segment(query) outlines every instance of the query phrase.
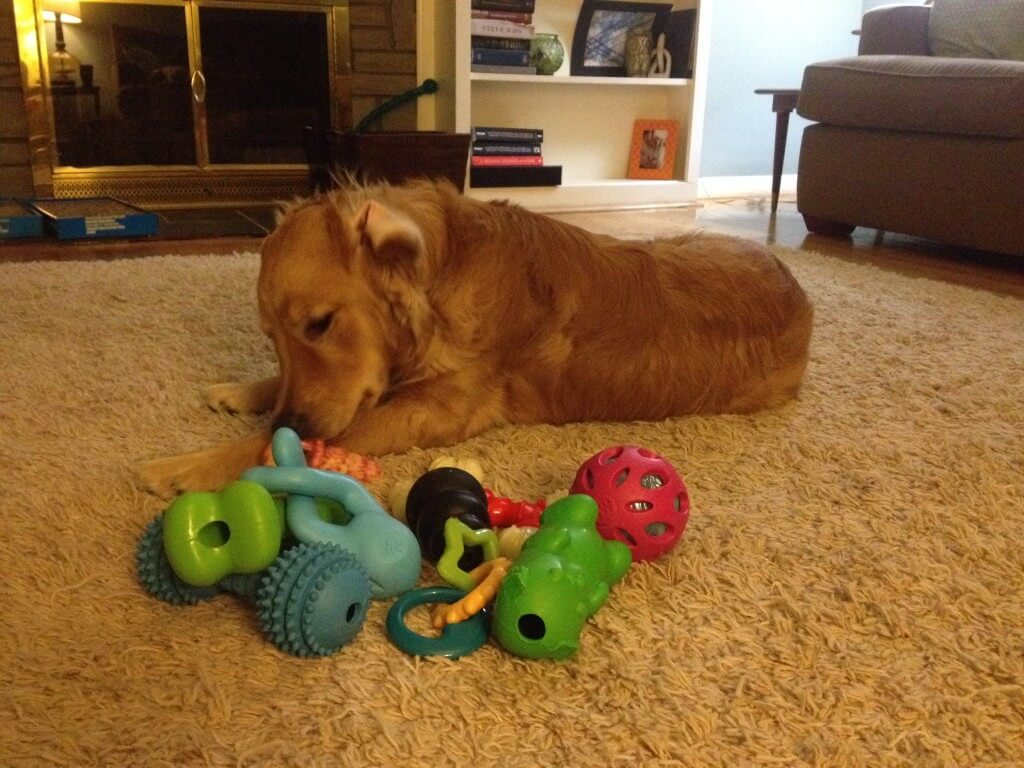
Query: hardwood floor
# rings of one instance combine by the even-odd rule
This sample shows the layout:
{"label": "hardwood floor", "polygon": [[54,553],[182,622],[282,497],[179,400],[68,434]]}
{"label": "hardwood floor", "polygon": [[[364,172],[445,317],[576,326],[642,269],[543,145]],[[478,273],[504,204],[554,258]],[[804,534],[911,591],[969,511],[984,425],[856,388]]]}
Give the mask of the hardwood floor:
{"label": "hardwood floor", "polygon": [[780,200],[778,211],[774,217],[769,214],[770,201],[766,198],[721,204],[711,201],[697,216],[709,230],[725,231],[775,244],[814,251],[851,261],[870,264],[907,275],[924,277],[1024,298],[1024,259],[1000,254],[985,253],[944,245],[919,238],[865,228],[857,228],[850,238],[831,238],[808,233],[794,199]]}
{"label": "hardwood floor", "polygon": [[624,237],[667,236],[693,227],[745,237],[761,242],[814,251],[857,263],[866,263],[902,274],[939,280],[1001,294],[1024,298],[1024,259],[998,254],[975,252],[913,237],[858,227],[850,238],[830,238],[809,233],[792,197],[781,197],[777,214],[771,214],[769,196],[723,200],[702,200],[699,208],[561,214],[556,217],[593,230]]}
{"label": "hardwood floor", "polygon": [[[670,236],[696,227],[746,237],[762,242],[815,251],[840,259],[870,264],[902,274],[925,277],[1003,294],[1024,298],[1024,259],[963,250],[911,237],[858,227],[850,238],[838,239],[809,234],[792,199],[782,198],[776,215],[771,214],[768,196],[725,200],[704,200],[699,207],[556,214],[557,218],[594,230],[621,237]],[[233,235],[228,237],[68,243],[42,240],[30,243],[0,242],[0,262],[47,260],[70,260],[111,259],[170,254],[218,254],[257,250],[261,237]]]}

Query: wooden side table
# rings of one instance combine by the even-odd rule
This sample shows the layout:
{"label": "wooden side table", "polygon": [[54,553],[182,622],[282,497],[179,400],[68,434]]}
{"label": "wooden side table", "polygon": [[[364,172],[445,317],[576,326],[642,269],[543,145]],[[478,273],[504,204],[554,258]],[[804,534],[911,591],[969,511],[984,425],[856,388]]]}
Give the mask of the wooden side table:
{"label": "wooden side table", "polygon": [[764,88],[755,90],[755,94],[772,96],[772,109],[776,114],[776,127],[774,151],[771,211],[774,214],[777,210],[788,130],[790,113],[796,108],[800,91],[796,89],[777,89]]}

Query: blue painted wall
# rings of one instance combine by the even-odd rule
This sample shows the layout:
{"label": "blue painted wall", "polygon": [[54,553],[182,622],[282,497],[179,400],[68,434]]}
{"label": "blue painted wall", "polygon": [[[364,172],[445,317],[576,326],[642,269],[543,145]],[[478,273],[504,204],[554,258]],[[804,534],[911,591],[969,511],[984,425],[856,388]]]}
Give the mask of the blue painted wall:
{"label": "blue painted wall", "polygon": [[[858,38],[851,33],[858,28],[865,3],[879,4],[869,0],[715,0],[711,23],[711,48],[700,176],[771,175],[774,143],[775,117],[771,110],[771,96],[754,95],[754,89],[762,87],[799,88],[805,65],[818,61],[855,55]],[[791,118],[784,173],[795,173],[802,130],[808,123],[794,114]]]}
{"label": "blue painted wall", "polygon": [[878,6],[893,4],[919,4],[921,0],[863,0],[863,11],[866,11]]}

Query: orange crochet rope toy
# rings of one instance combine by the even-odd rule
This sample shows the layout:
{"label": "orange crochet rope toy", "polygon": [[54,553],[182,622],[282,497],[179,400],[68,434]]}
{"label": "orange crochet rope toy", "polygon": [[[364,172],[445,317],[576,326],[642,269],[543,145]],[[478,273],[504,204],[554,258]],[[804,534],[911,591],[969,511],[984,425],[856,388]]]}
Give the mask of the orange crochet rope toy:
{"label": "orange crochet rope toy", "polygon": [[[345,474],[361,482],[370,482],[379,478],[382,472],[380,464],[371,458],[352,452],[338,446],[327,445],[323,439],[301,440],[301,445],[308,466],[312,468],[333,471]],[[262,461],[265,466],[275,466],[270,444],[263,451]]]}

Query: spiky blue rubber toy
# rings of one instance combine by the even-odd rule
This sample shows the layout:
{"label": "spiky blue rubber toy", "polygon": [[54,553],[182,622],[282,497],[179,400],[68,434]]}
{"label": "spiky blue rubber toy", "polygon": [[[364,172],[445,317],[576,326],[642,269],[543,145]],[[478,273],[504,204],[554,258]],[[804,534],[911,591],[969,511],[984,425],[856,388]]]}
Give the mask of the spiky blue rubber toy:
{"label": "spiky blue rubber toy", "polygon": [[[285,517],[288,524],[287,539],[300,541],[295,547],[287,548],[263,571],[230,572],[208,587],[188,584],[173,571],[165,543],[163,514],[151,523],[140,539],[136,554],[139,579],[147,592],[166,602],[178,605],[194,604],[228,591],[254,602],[262,630],[279,649],[300,657],[331,655],[355,637],[364,623],[371,596],[385,597],[408,589],[419,576],[420,548],[410,530],[387,514],[364,488],[347,476],[307,469],[298,436],[292,430],[282,429],[275,433],[273,445],[276,468],[254,467],[245,474],[271,493],[286,494]],[[224,547],[231,538],[230,534],[217,544],[203,543],[204,553]],[[341,510],[342,520],[331,505]],[[244,526],[246,519],[233,521]]]}
{"label": "spiky blue rubber toy", "polygon": [[370,581],[365,568],[349,553],[334,544],[313,543],[297,545],[283,553],[262,578],[256,597],[257,612],[261,628],[278,648],[301,657],[332,655],[356,635],[364,622],[370,600]]}
{"label": "spiky blue rubber toy", "polygon": [[175,573],[164,548],[163,537],[163,514],[152,521],[140,539],[136,552],[136,561],[139,579],[146,591],[163,601],[175,605],[190,605],[211,599],[222,593],[231,593],[251,601],[255,599],[261,581],[267,570],[251,574],[230,574],[214,584],[207,586],[194,586],[180,579]]}
{"label": "spiky blue rubber toy", "polygon": [[202,601],[209,600],[218,595],[221,591],[217,586],[199,587],[188,584],[180,579],[172,569],[164,549],[163,538],[163,514],[151,522],[140,539],[136,551],[136,563],[139,580],[147,592],[165,602],[175,605],[193,605]]}

